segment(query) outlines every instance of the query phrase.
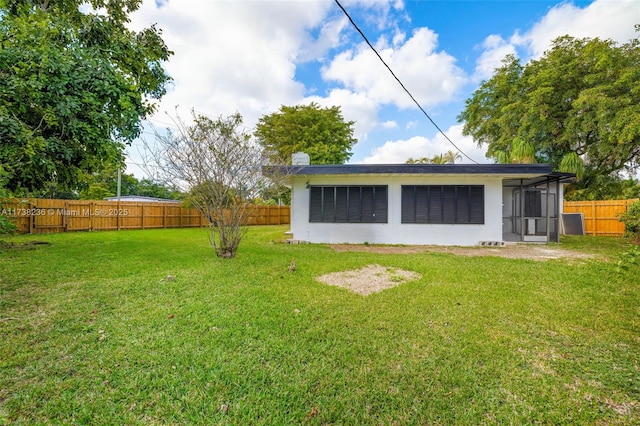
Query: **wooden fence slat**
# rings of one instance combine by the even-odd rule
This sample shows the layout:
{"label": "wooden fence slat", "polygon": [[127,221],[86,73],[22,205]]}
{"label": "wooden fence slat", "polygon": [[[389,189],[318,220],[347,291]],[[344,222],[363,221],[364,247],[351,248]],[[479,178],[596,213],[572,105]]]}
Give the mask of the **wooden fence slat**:
{"label": "wooden fence slat", "polygon": [[[0,212],[11,219],[16,225],[18,232],[25,233],[45,233],[68,232],[87,230],[105,230],[200,227],[209,225],[208,220],[195,209],[189,209],[175,203],[149,203],[124,201],[88,200],[22,199],[0,200]],[[290,224],[290,206],[251,206],[247,222],[248,225],[271,224]]]}

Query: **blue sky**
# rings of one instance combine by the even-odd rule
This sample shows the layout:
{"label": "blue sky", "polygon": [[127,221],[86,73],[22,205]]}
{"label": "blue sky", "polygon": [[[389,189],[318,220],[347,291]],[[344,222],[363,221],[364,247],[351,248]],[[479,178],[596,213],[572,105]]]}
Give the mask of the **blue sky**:
{"label": "blue sky", "polygon": [[[188,117],[191,110],[213,117],[240,112],[249,131],[261,116],[277,111],[281,105],[317,103],[324,106],[339,105],[346,120],[354,120],[357,142],[350,163],[402,163],[411,157],[431,156],[454,149],[419,110],[351,25],[333,0],[272,1],[144,0],[141,9],[132,16],[132,28],[139,29],[154,24],[163,30],[163,38],[175,54],[165,66],[175,81],[147,125],[143,136],[147,143],[153,143],[150,127],[163,128],[171,125],[171,116]],[[507,54],[515,54],[524,62],[542,55],[554,38],[563,35],[608,38],[623,43],[636,36],[633,25],[640,23],[640,2],[636,0],[554,1],[539,0],[463,1],[340,0],[342,4],[388,64],[434,121],[464,153],[477,162],[490,162],[471,138],[462,136],[456,117],[464,107],[464,102]],[[128,171],[144,178],[144,173],[136,164],[141,162],[143,143],[137,140],[129,150]]]}

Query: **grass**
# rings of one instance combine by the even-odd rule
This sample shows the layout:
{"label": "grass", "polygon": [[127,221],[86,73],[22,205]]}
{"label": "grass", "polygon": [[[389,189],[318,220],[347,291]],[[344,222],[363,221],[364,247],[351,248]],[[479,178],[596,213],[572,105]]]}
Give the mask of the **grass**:
{"label": "grass", "polygon": [[[24,236],[11,238],[16,245],[41,240],[51,245],[19,245],[0,254],[0,424],[347,424],[640,424],[640,270],[636,265],[621,273],[611,260],[537,261],[485,257],[469,258],[440,253],[398,254],[338,253],[323,245],[282,245],[284,227],[252,227],[234,260],[215,259],[204,230],[151,230]],[[375,264],[418,272],[423,278],[365,297],[315,281],[314,276]],[[572,236],[562,246],[612,258],[628,248],[622,239]],[[295,258],[296,272],[286,271]]]}

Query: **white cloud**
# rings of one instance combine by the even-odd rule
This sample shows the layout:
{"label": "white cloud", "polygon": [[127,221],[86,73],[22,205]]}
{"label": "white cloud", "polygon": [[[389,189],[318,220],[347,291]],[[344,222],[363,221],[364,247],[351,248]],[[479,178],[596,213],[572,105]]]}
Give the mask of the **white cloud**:
{"label": "white cloud", "polygon": [[340,106],[345,121],[355,121],[354,128],[354,137],[361,142],[367,141],[367,136],[378,124],[378,119],[377,115],[378,111],[377,105],[364,93],[357,93],[344,89],[334,89],[325,97],[314,96],[308,97],[303,100],[304,104],[315,102],[324,107]]}
{"label": "white cloud", "polygon": [[364,19],[369,23],[374,24],[380,30],[386,29],[395,25],[395,18],[393,18],[391,12],[393,11],[399,11],[404,9],[404,1],[400,0],[345,0],[341,2],[350,15],[353,15],[354,10],[358,8],[365,9],[373,13],[367,13]]}
{"label": "white cloud", "polygon": [[[440,134],[438,134],[432,139],[421,136],[417,136],[404,140],[388,141],[381,146],[373,150],[372,154],[364,159],[361,163],[370,164],[397,164],[404,163],[410,158],[415,158],[432,157],[446,152],[450,150],[457,151],[455,147]],[[471,137],[463,136],[462,131],[463,125],[452,125],[445,133],[455,144],[461,150],[472,159],[479,163],[486,163],[491,162],[484,157],[486,150],[477,146]],[[463,159],[459,163],[471,163],[471,161],[463,155]]]}
{"label": "white cloud", "polygon": [[501,66],[502,60],[509,54],[516,55],[516,50],[514,46],[506,41],[499,35],[489,35],[484,41],[482,45],[484,50],[476,62],[476,66],[473,80],[478,81],[490,78],[493,74],[495,69]]}
{"label": "white cloud", "polygon": [[[428,28],[419,28],[413,32],[412,36],[402,44],[403,39],[396,34],[394,41],[401,44],[390,46],[384,38],[379,40],[376,47],[380,55],[421,105],[426,106],[449,100],[457,93],[466,81],[463,71],[455,65],[456,59],[444,52],[436,52],[437,35]],[[356,50],[348,50],[336,55],[331,63],[322,69],[323,79],[338,82],[354,92],[365,93],[367,97],[380,104],[393,104],[403,109],[412,106],[413,102],[374,53],[366,44],[361,43]]]}
{"label": "white cloud", "polygon": [[329,50],[342,44],[341,38],[343,30],[348,26],[348,18],[341,16],[336,19],[330,19],[323,23],[316,41],[308,37],[304,49],[301,49],[299,57],[299,61],[310,61],[314,60],[323,61],[323,57]]}
{"label": "white cloud", "polygon": [[620,43],[625,43],[635,36],[634,25],[640,23],[640,3],[636,0],[597,0],[584,8],[580,8],[570,3],[562,3],[554,7],[538,22],[528,31],[521,35],[516,33],[512,41],[513,43],[528,46],[534,58],[540,57],[544,52],[550,48],[552,40],[560,36],[567,34],[577,38],[596,37],[603,39],[612,39]]}
{"label": "white cloud", "polygon": [[526,32],[515,31],[506,41],[501,35],[493,34],[486,37],[481,46],[483,51],[477,60],[473,80],[477,82],[491,77],[495,69],[500,66],[505,56],[509,54],[520,55],[523,62],[540,57],[551,48],[553,39],[565,35],[569,35],[576,38],[592,38],[611,39],[619,43],[625,43],[635,36],[634,25],[640,22],[640,5],[637,0],[597,0],[583,8],[579,7],[569,2],[564,2],[551,8],[546,15],[537,22]]}
{"label": "white cloud", "polygon": [[388,121],[383,122],[380,124],[383,129],[391,129],[398,128],[398,124],[397,122],[392,120],[388,120]]}
{"label": "white cloud", "polygon": [[217,116],[240,112],[248,123],[254,123],[260,116],[277,108],[282,104],[293,104],[303,97],[305,87],[295,80],[296,61],[307,53],[309,44],[316,53],[333,43],[341,28],[339,23],[327,23],[320,31],[320,40],[311,40],[307,31],[320,25],[332,5],[328,2],[279,2],[275,1],[243,2],[216,2],[201,0],[169,0],[159,8],[154,0],[145,0],[139,10],[132,15],[132,27],[139,29],[154,21],[163,31],[163,38],[174,54],[166,65],[166,70],[175,80],[173,87],[162,100],[159,110],[173,113],[174,105]]}

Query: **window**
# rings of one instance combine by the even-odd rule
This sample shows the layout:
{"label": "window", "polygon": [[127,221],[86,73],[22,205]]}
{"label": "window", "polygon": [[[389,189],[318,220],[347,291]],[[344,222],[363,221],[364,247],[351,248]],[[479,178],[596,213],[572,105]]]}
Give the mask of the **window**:
{"label": "window", "polygon": [[427,186],[409,185],[402,185],[402,204],[401,219],[402,223],[460,224],[484,224],[484,185],[431,185]]}
{"label": "window", "polygon": [[314,222],[349,223],[387,223],[387,211],[388,207],[387,186],[310,186],[310,198],[309,221]]}

